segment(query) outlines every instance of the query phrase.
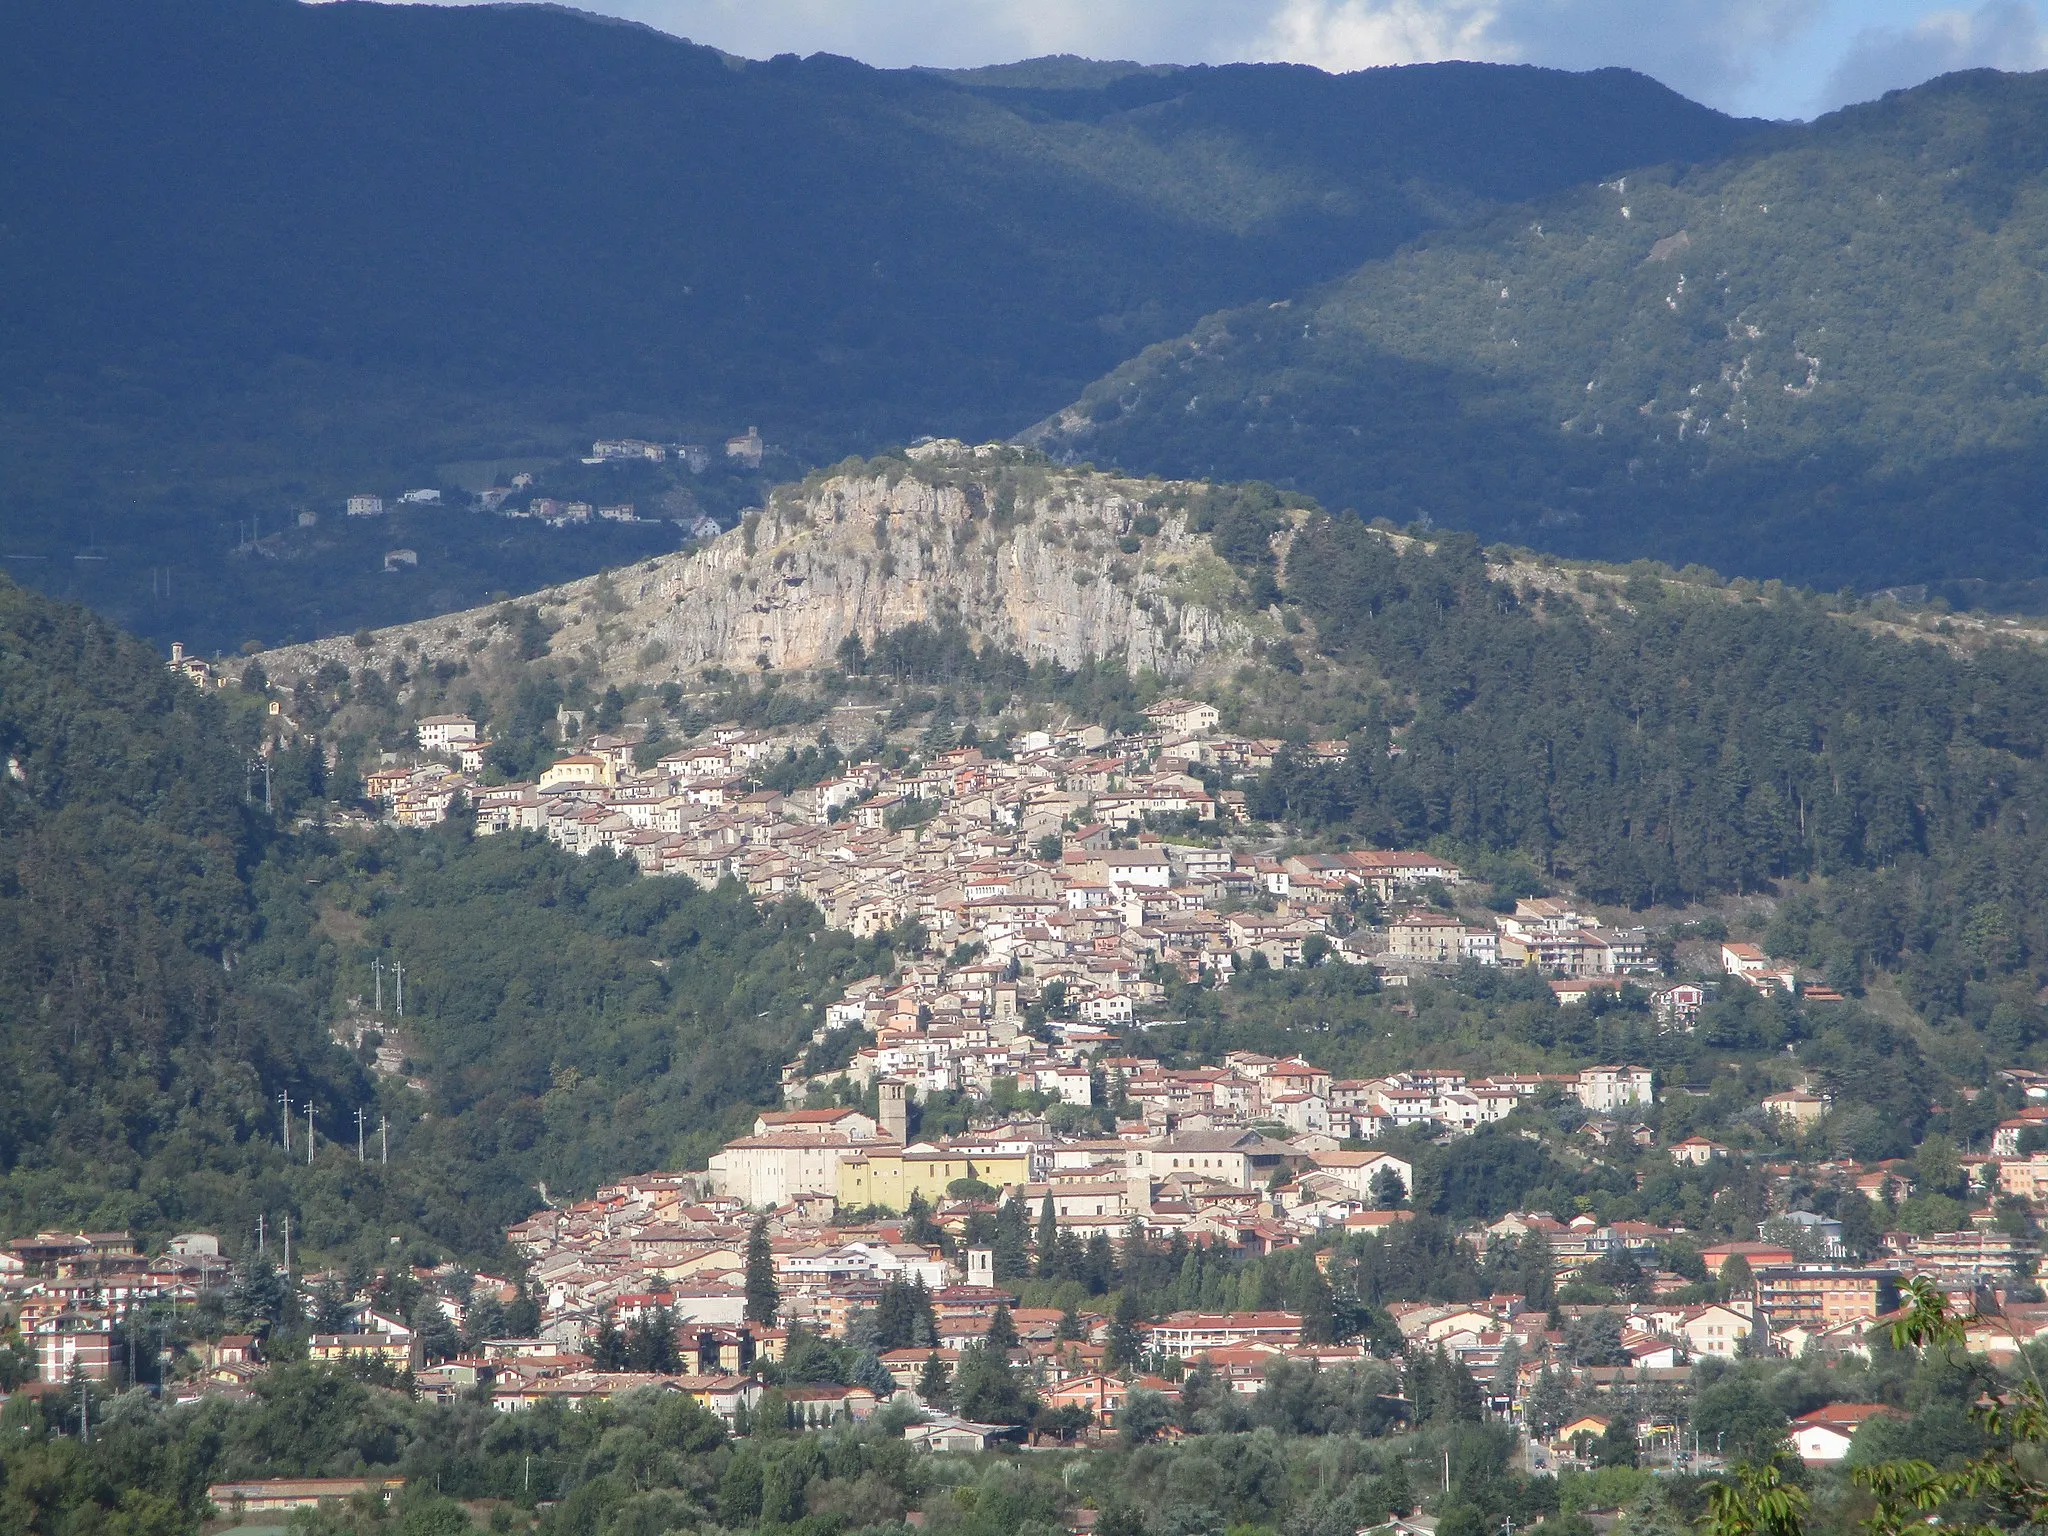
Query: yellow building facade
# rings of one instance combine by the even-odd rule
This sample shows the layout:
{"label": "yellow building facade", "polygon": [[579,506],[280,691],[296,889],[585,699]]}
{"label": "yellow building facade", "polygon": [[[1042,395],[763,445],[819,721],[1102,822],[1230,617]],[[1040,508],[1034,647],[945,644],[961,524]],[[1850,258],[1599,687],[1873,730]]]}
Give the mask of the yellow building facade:
{"label": "yellow building facade", "polygon": [[996,1187],[1029,1182],[1029,1154],[948,1149],[922,1143],[906,1148],[872,1150],[840,1162],[838,1200],[842,1207],[881,1206],[900,1213],[906,1211],[913,1195],[920,1194],[935,1205],[954,1181],[971,1178]]}

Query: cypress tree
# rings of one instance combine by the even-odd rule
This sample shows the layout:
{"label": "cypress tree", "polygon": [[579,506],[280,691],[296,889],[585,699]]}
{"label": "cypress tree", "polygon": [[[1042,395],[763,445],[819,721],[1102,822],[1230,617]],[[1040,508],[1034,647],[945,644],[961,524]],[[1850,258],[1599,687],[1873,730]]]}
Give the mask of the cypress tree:
{"label": "cypress tree", "polygon": [[914,1191],[908,1204],[904,1234],[906,1242],[922,1246],[930,1246],[940,1241],[939,1231],[932,1217],[930,1204],[921,1191]]}
{"label": "cypress tree", "polygon": [[1182,1262],[1174,1290],[1175,1306],[1177,1310],[1194,1310],[1201,1306],[1203,1277],[1202,1248],[1191,1246]]}
{"label": "cypress tree", "polygon": [[1525,1304],[1528,1308],[1550,1310],[1555,1293],[1553,1255],[1547,1235],[1539,1229],[1531,1231],[1521,1239],[1518,1248]]}
{"label": "cypress tree", "polygon": [[1053,1196],[1049,1187],[1040,1209],[1035,1242],[1038,1277],[1043,1278],[1054,1278],[1057,1261],[1058,1230]]}
{"label": "cypress tree", "polygon": [[766,1221],[765,1217],[756,1220],[748,1241],[745,1270],[745,1319],[765,1327],[773,1327],[779,1308],[779,1288],[775,1278]]}

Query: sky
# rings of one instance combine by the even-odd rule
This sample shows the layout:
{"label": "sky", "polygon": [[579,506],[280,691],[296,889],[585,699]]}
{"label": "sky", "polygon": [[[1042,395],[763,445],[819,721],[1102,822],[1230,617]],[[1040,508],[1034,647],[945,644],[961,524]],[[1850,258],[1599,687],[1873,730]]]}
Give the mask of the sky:
{"label": "sky", "polygon": [[1451,58],[1522,62],[1577,69],[1619,64],[1641,70],[1698,101],[1744,115],[1803,119],[1962,67],[2048,68],[2048,0],[1988,0],[1951,6],[1920,0],[571,0],[577,7],[635,20],[748,57],[828,51],[882,66],[970,66],[1056,53],[1174,63],[1287,60],[1338,70]]}

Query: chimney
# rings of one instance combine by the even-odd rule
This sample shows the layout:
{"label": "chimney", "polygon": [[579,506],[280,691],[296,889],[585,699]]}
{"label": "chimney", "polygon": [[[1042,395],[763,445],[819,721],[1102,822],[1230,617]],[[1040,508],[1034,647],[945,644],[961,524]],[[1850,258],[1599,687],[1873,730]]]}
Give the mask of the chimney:
{"label": "chimney", "polygon": [[908,1084],[896,1078],[882,1078],[877,1083],[879,1103],[878,1121],[881,1132],[901,1143],[907,1143]]}

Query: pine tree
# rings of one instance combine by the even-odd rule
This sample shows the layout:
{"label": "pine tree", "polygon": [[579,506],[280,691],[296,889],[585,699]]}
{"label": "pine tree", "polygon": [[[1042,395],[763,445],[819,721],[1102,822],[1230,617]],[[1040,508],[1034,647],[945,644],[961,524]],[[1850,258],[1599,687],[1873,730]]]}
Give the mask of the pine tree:
{"label": "pine tree", "polygon": [[1137,1367],[1143,1352],[1143,1337],[1137,1325],[1144,1319],[1144,1306],[1135,1292],[1127,1289],[1119,1293],[1105,1341],[1105,1366],[1113,1368],[1131,1369]]}
{"label": "pine tree", "polygon": [[1001,1280],[1025,1278],[1031,1274],[1029,1243],[1030,1232],[1021,1198],[1012,1198],[1001,1205],[996,1213],[992,1260],[994,1278]]}
{"label": "pine tree", "polygon": [[980,1344],[970,1344],[961,1353],[960,1364],[954,1376],[953,1389],[958,1411],[965,1417],[982,1423],[1013,1424],[1028,1421],[1031,1409],[1005,1355]]}
{"label": "pine tree", "polygon": [[1114,1248],[1106,1233],[1098,1231],[1089,1237],[1085,1246],[1081,1266],[1081,1278],[1092,1294],[1101,1294],[1108,1291],[1116,1282],[1117,1274]]}
{"label": "pine tree", "polygon": [[951,1398],[949,1369],[935,1349],[928,1357],[921,1371],[917,1390],[920,1398],[930,1407],[944,1409],[950,1405]]}
{"label": "pine tree", "polygon": [[1035,1243],[1038,1277],[1043,1278],[1054,1278],[1056,1273],[1058,1230],[1055,1203],[1049,1187],[1040,1208]]}
{"label": "pine tree", "polygon": [[1491,1377],[1491,1383],[1496,1394],[1512,1397],[1516,1393],[1524,1355],[1518,1339],[1511,1337],[1504,1342]]}
{"label": "pine tree", "polygon": [[1335,1342],[1336,1318],[1334,1299],[1330,1286],[1320,1269],[1313,1261],[1313,1255],[1308,1255],[1296,1285],[1293,1305],[1302,1317],[1300,1336],[1302,1343],[1321,1344]]}
{"label": "pine tree", "polygon": [[1407,1200],[1408,1190],[1398,1171],[1390,1164],[1384,1164],[1374,1173],[1368,1189],[1376,1207],[1385,1210],[1395,1209]]}
{"label": "pine tree", "polygon": [[1073,1231],[1068,1229],[1059,1232],[1053,1249],[1053,1261],[1048,1279],[1079,1280],[1083,1278],[1086,1254],[1081,1238]]}
{"label": "pine tree", "polygon": [[1433,1424],[1438,1416],[1438,1393],[1433,1360],[1429,1353],[1418,1348],[1406,1359],[1405,1390],[1410,1406],[1411,1425],[1419,1429]]}
{"label": "pine tree", "polygon": [[1441,1405],[1451,1421],[1477,1423],[1485,1418],[1483,1395],[1463,1360],[1452,1360],[1439,1344],[1436,1373],[1443,1390]]}
{"label": "pine tree", "polygon": [[228,1314],[252,1333],[263,1334],[280,1322],[291,1301],[291,1283],[263,1258],[250,1254],[239,1268],[228,1301]]}
{"label": "pine tree", "polygon": [[757,1220],[748,1239],[745,1270],[745,1319],[765,1327],[774,1327],[780,1299],[767,1232],[766,1217]]}
{"label": "pine tree", "polygon": [[1397,1516],[1411,1513],[1416,1506],[1403,1457],[1397,1454],[1389,1459],[1386,1471],[1380,1476],[1388,1509]]}
{"label": "pine tree", "polygon": [[909,1347],[914,1343],[917,1322],[916,1305],[911,1287],[899,1278],[893,1278],[885,1282],[874,1313],[874,1343],[877,1350],[883,1352]]}
{"label": "pine tree", "polygon": [[1534,1432],[1546,1435],[1560,1428],[1569,1409],[1570,1395],[1568,1383],[1553,1369],[1546,1366],[1538,1375],[1531,1387],[1524,1408],[1524,1418]]}
{"label": "pine tree", "polygon": [[1019,1339],[1008,1305],[999,1304],[991,1318],[985,1336],[985,1341],[989,1348],[1005,1353],[1019,1348]]}
{"label": "pine tree", "polygon": [[[335,1334],[345,1331],[348,1325],[351,1310],[349,1298],[342,1287],[331,1274],[314,1290],[313,1332]],[[472,1307],[471,1317],[475,1319],[477,1308]],[[501,1328],[503,1312],[500,1307],[499,1314]],[[502,1336],[494,1333],[491,1337]]]}
{"label": "pine tree", "polygon": [[433,1293],[423,1291],[415,1302],[407,1321],[413,1330],[423,1357],[427,1363],[437,1363],[451,1359],[460,1352],[461,1344],[460,1336]]}

